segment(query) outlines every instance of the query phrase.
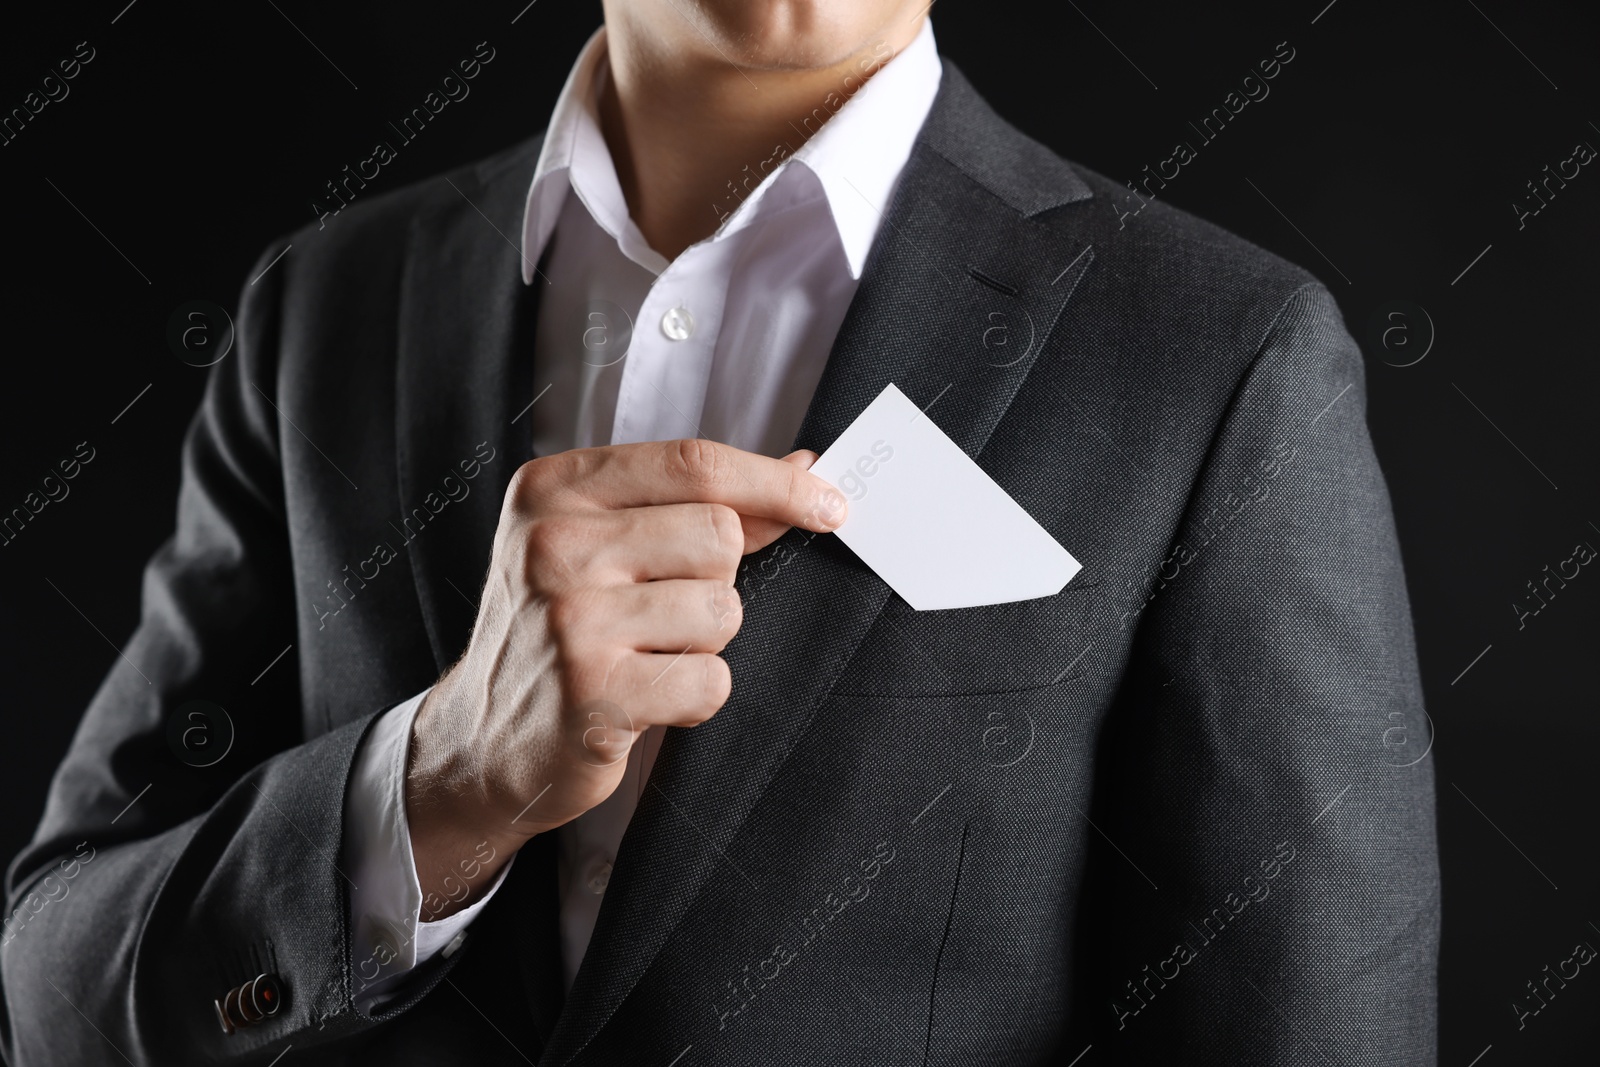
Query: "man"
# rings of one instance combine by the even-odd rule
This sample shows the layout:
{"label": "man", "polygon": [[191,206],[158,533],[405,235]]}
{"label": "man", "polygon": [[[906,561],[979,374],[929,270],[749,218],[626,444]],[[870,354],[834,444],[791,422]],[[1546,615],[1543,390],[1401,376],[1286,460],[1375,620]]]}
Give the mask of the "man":
{"label": "man", "polygon": [[[1362,361],[1326,291],[1304,272],[1157,202],[1132,216],[1126,190],[1060,159],[1002,122],[937,51],[920,3],[610,0],[542,135],[490,160],[326,217],[244,296],[237,354],[217,367],[185,447],[177,533],[146,572],[143,622],[83,719],[33,843],[10,869],[10,907],[26,909],[72,865],[69,901],[43,908],[4,946],[4,1049],[12,1063],[719,1063],[1116,1061],[1209,1063],[1432,1062],[1438,895],[1430,765],[1389,759],[1385,730],[1423,720],[1405,591],[1384,488],[1363,423]],[[917,613],[830,533],[849,515],[838,491],[804,469],[892,382],[1085,566],[1059,595]],[[222,723],[192,700],[224,705],[234,730],[226,756],[184,760],[188,722]]]}

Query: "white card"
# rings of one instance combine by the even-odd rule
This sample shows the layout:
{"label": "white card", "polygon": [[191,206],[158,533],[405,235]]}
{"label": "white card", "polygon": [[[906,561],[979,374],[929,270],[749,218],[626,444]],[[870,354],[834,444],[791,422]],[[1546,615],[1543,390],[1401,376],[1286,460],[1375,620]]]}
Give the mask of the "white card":
{"label": "white card", "polygon": [[1082,567],[1072,556],[891,382],[809,469],[841,491],[848,501],[848,516],[836,535],[917,611],[1007,603],[1055,595]]}

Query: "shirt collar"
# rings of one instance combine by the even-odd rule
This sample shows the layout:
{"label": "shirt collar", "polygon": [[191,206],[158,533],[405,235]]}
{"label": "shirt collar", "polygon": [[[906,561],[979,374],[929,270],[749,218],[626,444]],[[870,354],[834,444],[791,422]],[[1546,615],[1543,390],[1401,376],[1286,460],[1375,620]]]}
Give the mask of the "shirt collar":
{"label": "shirt collar", "polygon": [[[819,130],[783,160],[729,211],[712,240],[719,240],[743,228],[761,213],[774,188],[791,184],[797,165],[805,167],[820,186],[853,277],[858,278],[896,182],[936,95],[942,71],[929,19],[911,44],[879,69],[851,95],[848,80],[823,103],[837,108]],[[579,55],[554,107],[527,198],[522,238],[522,273],[525,284],[532,281],[538,260],[551,235],[569,188],[628,257],[658,275],[669,263],[649,245],[630,217],[598,119],[598,91],[608,70],[604,26],[592,35]]]}

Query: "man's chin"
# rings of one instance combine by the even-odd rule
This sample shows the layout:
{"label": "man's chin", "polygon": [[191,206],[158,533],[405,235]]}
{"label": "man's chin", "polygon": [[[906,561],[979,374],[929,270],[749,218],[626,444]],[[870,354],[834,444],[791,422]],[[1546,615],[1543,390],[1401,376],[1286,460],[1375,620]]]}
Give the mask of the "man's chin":
{"label": "man's chin", "polygon": [[773,72],[821,71],[844,65],[860,54],[871,51],[874,43],[895,27],[898,4],[852,0],[698,0],[694,5],[698,28],[709,34],[719,56],[746,70]]}

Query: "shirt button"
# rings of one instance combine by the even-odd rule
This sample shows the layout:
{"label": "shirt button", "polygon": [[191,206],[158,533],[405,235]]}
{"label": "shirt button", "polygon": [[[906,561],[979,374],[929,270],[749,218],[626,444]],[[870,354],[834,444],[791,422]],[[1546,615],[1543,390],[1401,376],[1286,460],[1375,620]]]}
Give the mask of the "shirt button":
{"label": "shirt button", "polygon": [[693,318],[685,307],[679,306],[668,310],[663,316],[661,322],[661,329],[665,336],[676,341],[686,340],[692,335],[694,328]]}
{"label": "shirt button", "polygon": [[607,887],[612,869],[612,863],[603,861],[592,870],[585,884],[594,895],[602,895]]}

